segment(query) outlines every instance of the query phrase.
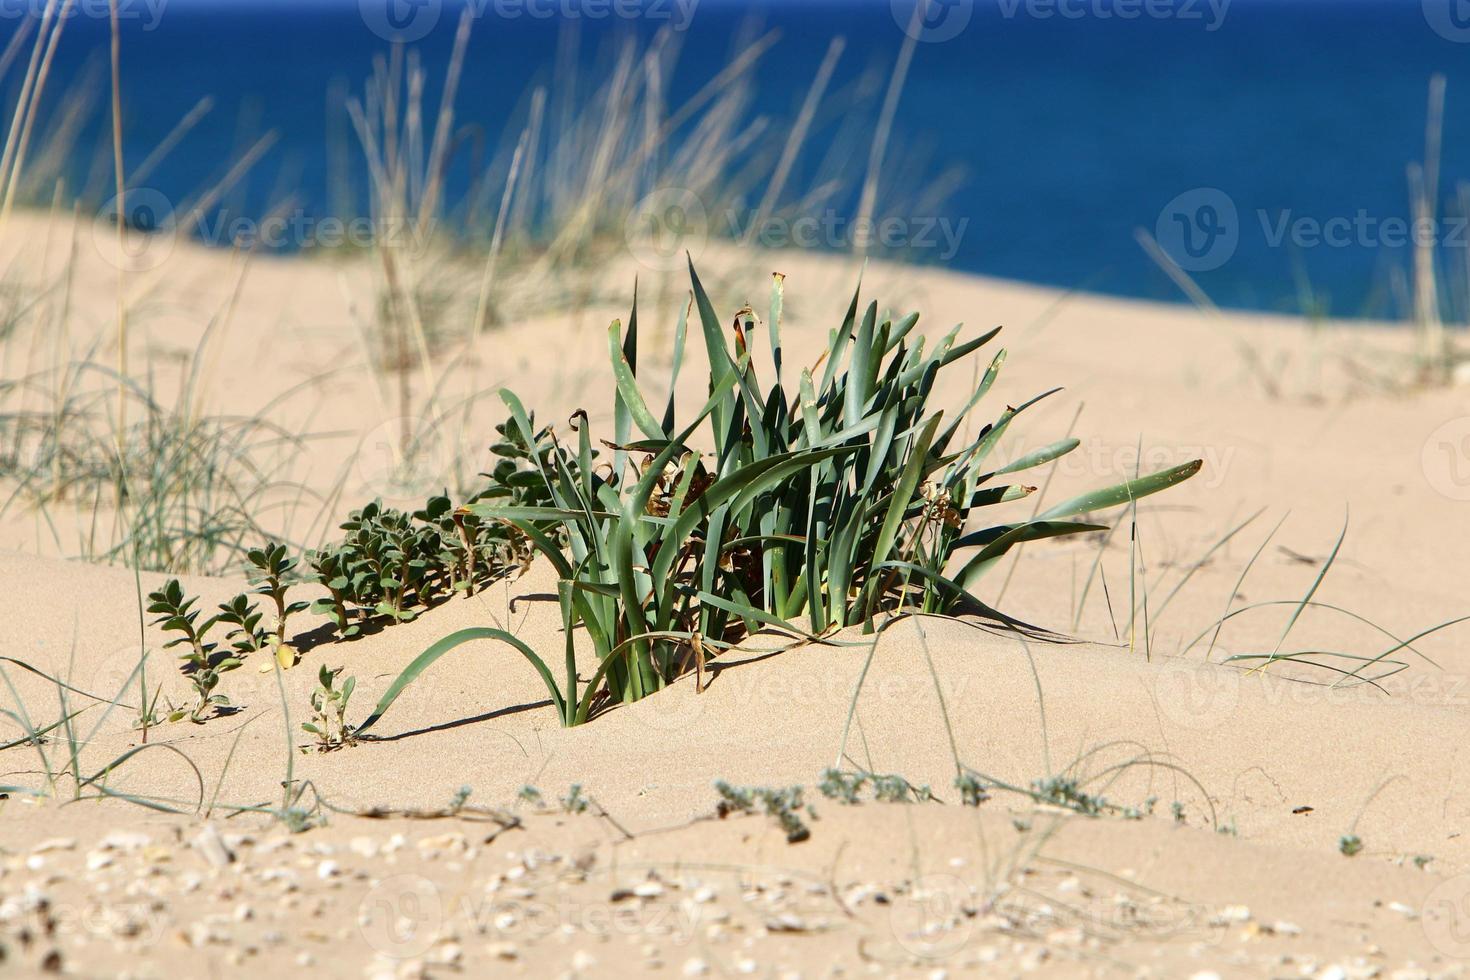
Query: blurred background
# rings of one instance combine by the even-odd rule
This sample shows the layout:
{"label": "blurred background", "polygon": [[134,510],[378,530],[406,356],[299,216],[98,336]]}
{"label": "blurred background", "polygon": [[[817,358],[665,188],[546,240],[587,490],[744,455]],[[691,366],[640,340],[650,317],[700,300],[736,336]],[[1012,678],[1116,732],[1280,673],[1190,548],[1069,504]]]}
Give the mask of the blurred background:
{"label": "blurred background", "polygon": [[[1075,290],[1318,316],[1407,320],[1428,315],[1424,276],[1432,276],[1435,312],[1449,323],[1468,321],[1470,134],[1455,123],[1470,96],[1470,5],[1461,0],[927,0],[917,14],[910,0],[118,0],[124,157],[131,225],[187,221],[189,235],[227,246],[274,215],[295,226],[256,244],[283,252],[321,246],[320,220],[391,212],[391,200],[463,245],[488,244],[499,226],[506,255],[587,252],[600,237],[616,238],[630,214],[656,222],[671,251],[691,232],[781,247],[853,251]],[[103,211],[113,197],[108,0],[71,0],[64,37],[56,43],[17,200],[46,205],[60,196]],[[38,24],[51,0],[4,0],[0,18],[12,59],[3,79],[8,105],[20,100]]]}

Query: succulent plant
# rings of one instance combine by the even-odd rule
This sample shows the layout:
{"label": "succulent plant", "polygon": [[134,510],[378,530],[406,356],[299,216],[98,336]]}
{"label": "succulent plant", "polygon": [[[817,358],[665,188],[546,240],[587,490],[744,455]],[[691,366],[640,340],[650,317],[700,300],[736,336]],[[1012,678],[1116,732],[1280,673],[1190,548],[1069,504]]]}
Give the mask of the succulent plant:
{"label": "succulent plant", "polygon": [[322,664],[318,677],[318,688],[313,693],[310,701],[314,714],[313,721],[302,724],[303,730],[317,738],[317,750],[324,752],[350,745],[356,740],[353,730],[346,722],[345,717],[356,682],[355,677],[347,677],[340,687],[335,686],[337,679],[345,668],[341,667],[330,669]]}
{"label": "succulent plant", "polygon": [[194,688],[196,696],[194,705],[184,708],[170,708],[167,718],[171,721],[187,720],[202,724],[208,717],[231,706],[229,699],[216,691],[223,674],[240,666],[241,662],[238,658],[217,652],[217,645],[206,638],[219,619],[215,616],[201,623],[198,610],[194,608],[199,599],[186,596],[179,581],[172,578],[159,590],[149,594],[147,611],[159,617],[150,624],[179,636],[165,644],[165,649],[187,645],[187,649],[181,656],[181,668]]}
{"label": "succulent plant", "polygon": [[272,542],[248,552],[247,558],[252,566],[251,581],[256,587],[255,594],[270,599],[274,606],[276,615],[272,640],[272,649],[277,661],[283,669],[293,666],[297,658],[296,650],[289,644],[286,629],[289,617],[308,608],[310,604],[304,601],[288,602],[287,595],[290,587],[298,582],[297,559],[289,555],[285,545]]}
{"label": "succulent plant", "polygon": [[217,622],[230,625],[234,628],[225,636],[237,653],[244,655],[267,648],[269,636],[260,626],[263,615],[247,595],[242,594],[221,605],[215,618]]}
{"label": "succulent plant", "polygon": [[358,636],[362,627],[353,621],[348,605],[354,596],[352,571],[353,565],[351,554],[345,547],[339,545],[328,550],[308,552],[307,560],[319,582],[329,593],[328,597],[315,600],[308,609],[314,614],[329,616],[340,639],[348,639]]}

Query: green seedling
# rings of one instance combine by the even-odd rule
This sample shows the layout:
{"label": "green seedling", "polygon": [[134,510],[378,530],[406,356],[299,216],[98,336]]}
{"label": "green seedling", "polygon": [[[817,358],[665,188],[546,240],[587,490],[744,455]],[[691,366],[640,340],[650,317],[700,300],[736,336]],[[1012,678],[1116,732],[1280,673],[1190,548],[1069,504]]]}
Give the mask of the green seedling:
{"label": "green seedling", "polygon": [[1125,806],[1122,811],[1122,815],[1123,819],[1131,821],[1141,821],[1145,815],[1145,810],[1135,806]]}
{"label": "green seedling", "polygon": [[352,566],[350,555],[346,548],[339,547],[328,551],[308,553],[308,561],[322,586],[327,589],[329,596],[314,601],[309,608],[310,612],[326,616],[331,620],[339,638],[348,639],[358,636],[362,626],[353,622],[347,605],[353,593]]}
{"label": "green seedling", "polygon": [[[724,781],[717,781],[715,788],[720,797],[716,810],[717,816],[723,819],[734,813],[753,813],[760,809],[777,822],[786,835],[788,843],[800,843],[810,838],[810,829],[801,818],[800,812],[803,808],[803,795],[801,787],[797,786],[781,790],[736,787]],[[815,817],[814,811],[806,807],[808,816]]]}
{"label": "green seedling", "polygon": [[871,785],[874,801],[892,803],[925,802],[934,798],[928,786],[916,787],[901,776],[864,773],[848,773],[835,769],[826,769],[817,788],[826,797],[850,805],[860,803],[863,787]]}
{"label": "green seedling", "polygon": [[899,775],[874,775],[872,779],[875,801],[891,803],[926,802],[932,799],[932,792],[928,786],[915,786]]}
{"label": "green seedling", "polygon": [[1364,845],[1362,840],[1357,834],[1346,834],[1341,837],[1338,844],[1339,850],[1344,856],[1353,857],[1360,853],[1363,849]]}
{"label": "green seedling", "polygon": [[590,801],[583,791],[583,787],[579,784],[572,784],[569,788],[568,793],[560,800],[563,811],[572,814],[580,814],[587,811]]}
{"label": "green seedling", "polygon": [[860,802],[860,793],[866,782],[866,777],[860,773],[846,773],[840,770],[829,768],[823,772],[818,788],[825,798],[838,800],[846,804],[854,805]]}
{"label": "green seedling", "polygon": [[271,643],[273,654],[283,670],[295,665],[297,655],[295,649],[288,643],[286,629],[289,616],[306,610],[310,604],[304,601],[287,602],[288,589],[297,582],[296,570],[297,560],[289,555],[285,546],[278,543],[268,543],[263,547],[251,550],[246,556],[254,569],[250,581],[257,586],[254,594],[269,598],[274,605],[276,617]]}
{"label": "green seedling", "polygon": [[170,708],[167,718],[171,723],[187,719],[195,723],[202,723],[208,718],[230,707],[229,698],[215,691],[223,674],[240,666],[242,662],[237,658],[217,653],[217,645],[208,641],[208,633],[218,620],[214,617],[199,623],[199,611],[193,608],[198,597],[186,597],[178,580],[170,579],[161,590],[149,594],[147,611],[159,617],[150,624],[180,636],[165,644],[165,649],[181,646],[188,647],[181,656],[183,671],[195,690],[196,700],[193,706],[185,708]]}
{"label": "green seedling", "polygon": [[158,714],[159,703],[162,693],[162,685],[155,687],[151,698],[146,696],[146,691],[143,692],[145,696],[132,725],[133,730],[146,731],[157,726],[165,719]]}
{"label": "green seedling", "polygon": [[269,644],[269,636],[260,626],[263,615],[250,600],[248,595],[242,594],[219,606],[216,621],[233,627],[226,637],[236,652],[242,656],[265,649]]}
{"label": "green seedling", "polygon": [[354,744],[356,740],[355,732],[345,719],[356,681],[355,677],[349,677],[337,688],[336,681],[345,668],[328,669],[324,664],[320,669],[318,678],[319,686],[311,695],[310,701],[313,712],[313,720],[302,724],[302,729],[316,738],[316,750],[326,752]]}
{"label": "green seedling", "polygon": [[1087,793],[1075,779],[1063,776],[1055,776],[1045,780],[1038,780],[1033,783],[1033,794],[1038,801],[1072,810],[1083,815],[1096,816],[1112,808],[1105,798]]}
{"label": "green seedling", "polygon": [[976,807],[990,798],[980,780],[970,773],[963,773],[956,778],[955,787],[960,793],[962,805]]}

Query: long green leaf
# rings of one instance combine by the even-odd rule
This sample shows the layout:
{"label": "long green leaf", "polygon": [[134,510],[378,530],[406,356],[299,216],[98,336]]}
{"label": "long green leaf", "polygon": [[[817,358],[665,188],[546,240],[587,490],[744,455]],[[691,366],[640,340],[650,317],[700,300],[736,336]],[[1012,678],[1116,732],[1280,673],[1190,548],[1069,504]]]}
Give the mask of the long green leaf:
{"label": "long green leaf", "polygon": [[1105,489],[1090,492],[1060,503],[1038,515],[1038,520],[1053,520],[1110,508],[1162,491],[1183,482],[1198,473],[1204,464],[1202,460],[1195,461]]}
{"label": "long green leaf", "polygon": [[1107,531],[1107,526],[1060,521],[1032,521],[1014,528],[998,536],[979,551],[954,578],[964,588],[973,588],[975,582],[1014,546],[1026,542],[1095,531]]}
{"label": "long green leaf", "polygon": [[564,724],[569,722],[564,698],[545,662],[525,643],[505,630],[486,627],[475,627],[458,631],[442,639],[428,648],[407,667],[389,687],[366,720],[354,730],[360,735],[372,728],[403,693],[425,670],[450,651],[467,644],[483,640],[496,641],[510,645],[529,661],[541,677]]}
{"label": "long green leaf", "polygon": [[[620,335],[621,329],[619,321],[614,321],[609,328],[608,339],[610,357],[617,389],[617,406],[620,411],[626,411],[635,425],[650,439],[666,439],[668,435],[649,410],[638,387],[634,371],[625,356]],[[620,444],[626,439],[626,435],[619,432],[618,437]]]}
{"label": "long green leaf", "polygon": [[1010,474],[1043,465],[1070,453],[1080,446],[1080,439],[1070,438],[1059,441],[1027,454],[996,470],[990,476]]}
{"label": "long green leaf", "polygon": [[869,565],[870,574],[876,573],[878,566],[889,559],[891,550],[904,517],[917,492],[932,441],[942,419],[942,415],[934,415],[912,443],[908,461],[895,489],[874,547]]}
{"label": "long green leaf", "polygon": [[1320,586],[1335,563],[1347,534],[1349,525],[1349,515],[1345,513],[1344,523],[1332,550],[1309,589],[1301,601],[1295,608],[1273,650],[1272,657],[1274,658],[1304,611],[1312,601]]}

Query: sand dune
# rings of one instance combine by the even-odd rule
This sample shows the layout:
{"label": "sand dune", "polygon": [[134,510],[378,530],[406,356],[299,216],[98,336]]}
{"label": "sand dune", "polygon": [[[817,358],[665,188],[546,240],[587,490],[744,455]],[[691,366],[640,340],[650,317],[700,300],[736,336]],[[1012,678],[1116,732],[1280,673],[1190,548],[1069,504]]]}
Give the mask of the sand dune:
{"label": "sand dune", "polygon": [[[931,335],[962,319],[977,331],[1002,322],[1011,356],[991,407],[1064,385],[1003,448],[1014,456],[1075,429],[1087,438],[1047,488],[1048,500],[1129,476],[1140,445],[1148,467],[1204,458],[1201,477],[1139,507],[1136,548],[1119,532],[1082,600],[1100,540],[1032,544],[985,583],[981,597],[1078,642],[1027,642],[978,622],[906,619],[873,638],[852,630],[821,646],[763,637],[718,662],[702,694],[691,679],[576,730],[561,730],[537,677],[511,652],[487,642],[452,652],[408,691],[362,745],[329,754],[302,753],[299,724],[321,663],[358,677],[358,719],[413,656],[459,627],[500,624],[539,650],[561,651],[554,577],[543,567],[354,643],[306,645],[302,664],[281,677],[250,664],[225,680],[238,714],[150,731],[150,746],[101,779],[110,792],[208,805],[237,862],[212,866],[197,817],[162,816],[124,802],[6,803],[0,939],[28,969],[53,945],[76,972],[151,975],[204,949],[214,967],[296,965],[298,946],[328,973],[438,971],[457,947],[460,968],[617,975],[659,964],[668,973],[845,975],[913,971],[1266,975],[1385,975],[1414,963],[1435,974],[1459,972],[1466,928],[1470,651],[1452,626],[1388,657],[1405,667],[1374,688],[1285,663],[1251,673],[1230,655],[1272,652],[1350,516],[1345,543],[1314,599],[1341,609],[1307,609],[1280,650],[1378,655],[1419,632],[1466,614],[1468,459],[1458,450],[1470,404],[1465,389],[1415,390],[1401,369],[1408,339],[1380,325],[1307,327],[1279,317],[1221,316],[875,264],[863,292],[923,316]],[[361,448],[396,415],[367,372],[348,295],[371,277],[351,263],[255,260],[228,329],[215,336],[209,404],[254,414],[291,386],[335,368],[278,410],[281,424],[333,432],[291,474],[344,510],[381,487]],[[43,532],[35,513],[13,505],[2,518],[3,651],[96,696],[115,697],[138,659],[140,591],[130,570],[64,561],[84,523],[61,505]],[[612,286],[585,311],[497,327],[436,380],[463,394],[507,383],[554,422],[585,406],[596,423],[612,410],[603,364],[606,321],[627,312]],[[731,257],[712,249],[700,267],[729,267],[715,299],[723,311],[764,302],[771,267],[787,273],[789,357],[809,361],[846,305],[858,268],[838,259],[793,255]],[[231,257],[181,247],[140,303],[137,356],[192,350],[236,283]],[[55,908],[78,910],[95,878],[145,906],[146,928],[130,937],[94,923],[24,943],[26,888],[46,892]],[[794,846],[763,816],[713,820],[715,784],[806,788],[812,838]],[[69,693],[84,773],[98,773],[139,743],[129,712]],[[839,804],[816,790],[824,769],[837,764],[901,776],[940,802]],[[331,806],[329,826],[294,838],[248,806],[277,806],[288,764]],[[478,844],[500,825],[470,819],[368,821],[338,810],[445,807],[463,785],[474,802],[519,813],[525,824]],[[7,662],[3,707],[41,726],[63,715],[55,686]],[[68,749],[59,738],[0,753],[0,784],[40,786]],[[551,930],[464,915],[469,894],[527,905],[562,896]],[[397,914],[429,895],[440,910],[407,946],[374,933],[373,910],[384,895]],[[1090,818],[1011,791],[1060,781],[1109,805]],[[487,396],[443,452],[477,452],[502,414]],[[157,632],[145,630],[151,674],[176,699],[185,689]],[[643,280],[647,322],[666,325],[683,287]],[[234,575],[183,580],[208,608],[245,588]],[[590,916],[638,910],[629,929],[588,946]],[[980,775],[992,799],[969,809],[954,788],[957,765]],[[656,391],[664,381],[654,325],[641,374]],[[585,814],[560,813],[557,802],[576,783],[594,803]],[[80,296],[83,321],[106,322],[107,294]],[[1211,647],[1210,629],[1228,606],[1277,601],[1229,620]],[[138,830],[150,843],[99,851],[105,834]],[[1235,594],[1238,577],[1269,530],[1286,519]],[[1264,513],[1196,568],[1220,537],[1264,507]],[[653,874],[661,891],[615,898]],[[395,832],[409,840],[389,861],[379,851]],[[524,786],[538,787],[546,805],[515,801]],[[699,397],[698,372],[685,372],[680,391]],[[295,891],[262,869],[292,868]],[[966,388],[963,376],[945,382],[950,402]],[[1356,857],[1340,854],[1344,836],[1362,841]],[[719,893],[699,902],[697,878]],[[5,716],[4,742],[23,733]],[[142,593],[165,580],[143,573]]]}

